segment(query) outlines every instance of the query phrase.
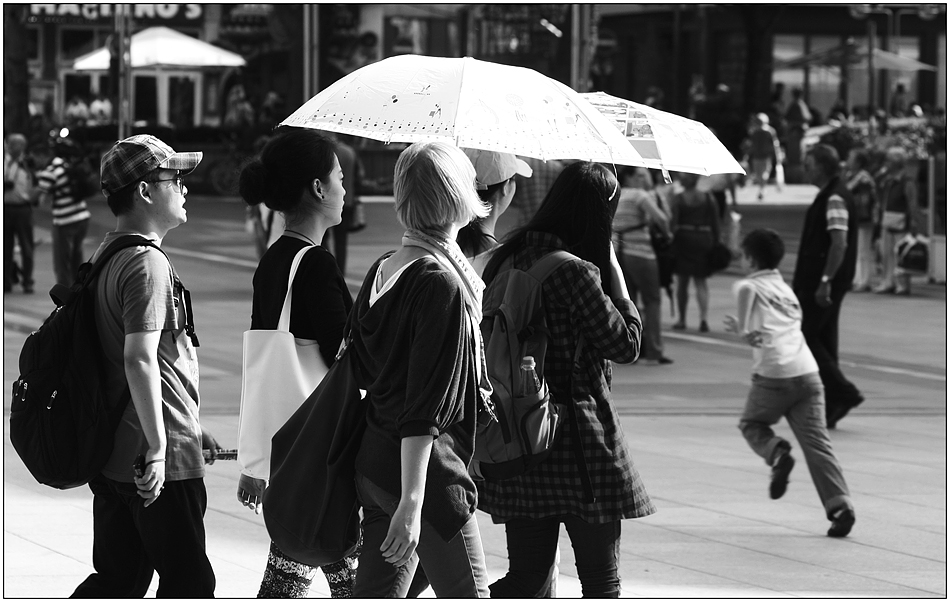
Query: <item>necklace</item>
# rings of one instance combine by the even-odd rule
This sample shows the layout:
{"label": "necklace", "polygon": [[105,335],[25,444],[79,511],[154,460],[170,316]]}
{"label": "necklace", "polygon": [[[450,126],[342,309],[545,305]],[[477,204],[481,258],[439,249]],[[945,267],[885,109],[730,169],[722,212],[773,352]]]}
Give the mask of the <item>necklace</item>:
{"label": "necklace", "polygon": [[296,231],[288,229],[285,229],[284,232],[294,234],[304,239],[310,243],[311,245],[316,246],[316,242],[315,244],[312,239],[305,235]]}

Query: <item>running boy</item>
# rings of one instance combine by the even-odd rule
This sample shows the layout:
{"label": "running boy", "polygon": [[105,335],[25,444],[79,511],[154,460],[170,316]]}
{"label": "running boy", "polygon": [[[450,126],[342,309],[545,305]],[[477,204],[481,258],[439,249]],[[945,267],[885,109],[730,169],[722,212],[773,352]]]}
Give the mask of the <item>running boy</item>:
{"label": "running boy", "polygon": [[843,537],[848,535],[855,521],[855,513],[841,468],[834,455],[825,422],[824,393],[816,362],[801,333],[801,310],[796,295],[784,281],[777,268],[784,254],[784,245],[778,234],[771,230],[757,229],[746,236],[741,244],[748,276],[733,286],[738,300],[738,316],[727,316],[725,320],[726,331],[738,334],[753,347],[752,385],[739,426],[749,446],[771,466],[770,498],[777,499],[784,495],[794,463],[789,442],[775,434],[771,427],[785,416],[801,447],[814,483],[831,525],[827,533],[829,537]]}

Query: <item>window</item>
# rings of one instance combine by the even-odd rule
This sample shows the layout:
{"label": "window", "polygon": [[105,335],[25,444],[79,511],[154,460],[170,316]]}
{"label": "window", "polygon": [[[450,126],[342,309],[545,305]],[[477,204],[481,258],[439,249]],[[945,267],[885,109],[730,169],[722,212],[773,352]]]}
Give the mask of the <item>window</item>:
{"label": "window", "polygon": [[[776,35],[774,41],[773,59],[775,63],[790,60],[806,54],[805,45],[805,35]],[[773,73],[773,88],[775,83],[783,83],[787,91],[797,88],[804,88],[805,78],[804,80],[805,69],[790,69],[774,68]]]}
{"label": "window", "polygon": [[27,27],[25,37],[27,48],[27,59],[30,61],[39,61],[41,58],[40,51],[41,45],[40,43],[41,35],[39,27]]}
{"label": "window", "polygon": [[[830,110],[835,104],[840,94],[841,72],[841,67],[821,67],[808,67],[808,93],[806,99],[809,105],[819,112],[823,122],[827,120]],[[842,45],[844,40],[837,36],[810,36],[808,53],[820,52],[833,49]]]}
{"label": "window", "polygon": [[144,122],[156,125],[158,118],[157,93],[157,81],[155,76],[134,76],[134,99],[133,122]]}
{"label": "window", "polygon": [[[890,71],[887,78],[888,88],[886,94],[886,99],[888,103],[898,84],[903,84],[908,99],[911,104],[918,103],[918,71]],[[907,37],[903,36],[893,41],[890,47],[890,51],[910,59],[920,60],[919,41],[917,37]]]}

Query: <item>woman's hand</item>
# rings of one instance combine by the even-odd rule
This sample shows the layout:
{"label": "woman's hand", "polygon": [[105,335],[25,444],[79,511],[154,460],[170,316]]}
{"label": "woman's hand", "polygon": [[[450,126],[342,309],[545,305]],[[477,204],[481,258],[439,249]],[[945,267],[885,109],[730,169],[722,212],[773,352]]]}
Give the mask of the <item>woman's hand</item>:
{"label": "woman's hand", "polygon": [[258,479],[241,473],[237,490],[237,499],[244,505],[257,514],[260,514],[262,510],[262,499],[264,491],[266,487],[266,481],[262,479]]}
{"label": "woman's hand", "polygon": [[388,532],[380,548],[384,560],[398,567],[403,566],[412,556],[419,542],[421,527],[421,506],[401,501],[391,519]]}
{"label": "woman's hand", "polygon": [[609,257],[611,273],[611,281],[614,298],[630,299],[626,284],[625,279],[613,244],[609,244]]}

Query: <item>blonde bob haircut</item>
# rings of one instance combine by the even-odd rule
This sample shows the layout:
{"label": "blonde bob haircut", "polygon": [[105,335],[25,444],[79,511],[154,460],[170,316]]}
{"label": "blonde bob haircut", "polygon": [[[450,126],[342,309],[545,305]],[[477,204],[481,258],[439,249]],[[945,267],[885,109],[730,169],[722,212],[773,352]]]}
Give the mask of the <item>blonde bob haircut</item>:
{"label": "blonde bob haircut", "polygon": [[393,186],[397,218],[404,227],[412,229],[423,229],[444,226],[455,223],[467,223],[476,218],[487,217],[491,208],[481,201],[475,188],[475,171],[471,162],[461,149],[447,142],[429,141],[414,143],[401,153],[395,165]]}

